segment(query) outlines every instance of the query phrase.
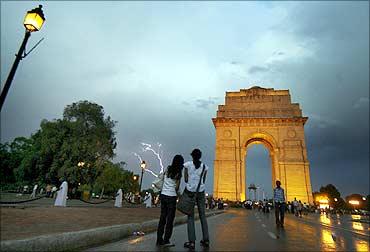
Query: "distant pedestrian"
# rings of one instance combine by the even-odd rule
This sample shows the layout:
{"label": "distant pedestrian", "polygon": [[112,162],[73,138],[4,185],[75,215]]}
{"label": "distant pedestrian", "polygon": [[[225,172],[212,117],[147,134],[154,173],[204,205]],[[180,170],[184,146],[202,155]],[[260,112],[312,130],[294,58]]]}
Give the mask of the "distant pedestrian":
{"label": "distant pedestrian", "polygon": [[298,213],[300,218],[302,218],[302,215],[303,205],[301,201],[302,200],[299,200],[298,205]]}
{"label": "distant pedestrian", "polygon": [[25,185],[23,188],[23,194],[29,193],[28,192],[28,185]]}
{"label": "distant pedestrian", "polygon": [[154,205],[155,203],[155,207],[159,207],[160,205],[160,194],[158,194],[155,198]]}
{"label": "distant pedestrian", "polygon": [[122,206],[122,202],[123,194],[122,189],[119,189],[117,192],[116,197],[115,195],[115,200],[114,207],[116,207],[121,208]]}
{"label": "distant pedestrian", "polygon": [[299,204],[299,203],[295,197],[293,202],[292,202],[294,210],[294,215],[298,217],[298,213],[299,209],[298,210]]}
{"label": "distant pedestrian", "polygon": [[[172,165],[168,166],[163,175],[163,184],[160,196],[161,208],[161,213],[159,222],[157,230],[157,245],[171,246],[173,245],[170,241],[173,229],[173,224],[176,212],[176,204],[177,198],[180,182],[182,175],[182,171],[184,163],[184,159],[181,155],[177,155],[173,158]],[[164,238],[162,237],[164,233]]]}
{"label": "distant pedestrian", "polygon": [[211,209],[214,209],[216,205],[216,203],[213,197],[212,196],[211,203]]}
{"label": "distant pedestrian", "polygon": [[223,198],[220,199],[220,197],[217,202],[217,208],[220,210],[224,209],[224,205]]}
{"label": "distant pedestrian", "polygon": [[275,211],[276,225],[279,226],[284,227],[284,223],[285,205],[285,197],[284,190],[285,189],[281,188],[281,183],[278,179],[276,182],[276,189],[275,187],[273,191],[274,199]]}
{"label": "distant pedestrian", "polygon": [[[202,230],[203,238],[200,242],[201,246],[205,247],[209,247],[209,237],[207,220],[205,214],[205,184],[208,167],[200,161],[202,154],[199,149],[194,149],[191,154],[193,160],[185,163],[184,166],[184,177],[186,185],[184,192],[190,195],[194,195],[196,204],[198,209]],[[188,242],[185,242],[184,247],[191,249],[195,249],[195,244],[196,236],[195,231],[194,216],[194,212],[190,215],[188,215],[187,228],[188,238]]]}
{"label": "distant pedestrian", "polygon": [[46,196],[48,199],[51,195],[52,186],[49,184],[46,186]]}
{"label": "distant pedestrian", "polygon": [[65,180],[60,187],[60,189],[58,191],[57,196],[55,201],[54,206],[59,206],[66,207],[67,194],[68,190],[68,184]]}
{"label": "distant pedestrian", "polygon": [[32,194],[31,193],[30,198],[35,198],[36,197],[36,193],[37,191],[38,185],[36,184],[33,189]]}
{"label": "distant pedestrian", "polygon": [[51,198],[55,198],[54,197],[57,191],[57,187],[55,186],[53,186],[52,189],[51,194]]}
{"label": "distant pedestrian", "polygon": [[151,208],[152,206],[152,197],[151,193],[147,192],[145,197],[146,197],[144,201],[144,202],[146,206],[146,208]]}

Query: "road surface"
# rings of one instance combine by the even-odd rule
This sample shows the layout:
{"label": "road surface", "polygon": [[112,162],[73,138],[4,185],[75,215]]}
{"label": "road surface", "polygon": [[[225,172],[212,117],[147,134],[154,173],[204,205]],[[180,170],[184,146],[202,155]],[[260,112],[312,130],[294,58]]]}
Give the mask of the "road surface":
{"label": "road surface", "polygon": [[[196,251],[369,251],[369,224],[357,222],[360,217],[347,215],[343,216],[335,215],[330,216],[315,214],[311,214],[302,218],[298,218],[291,214],[286,214],[285,229],[276,228],[275,221],[273,213],[268,214],[260,212],[256,210],[236,209],[228,209],[225,213],[208,218],[208,222],[210,233],[210,249],[205,249],[200,246],[199,242],[202,238],[201,233],[201,229],[199,221],[196,222],[196,230],[197,236],[196,247]],[[156,238],[156,232],[147,234],[144,236],[132,236],[126,239],[120,241],[89,249],[86,251],[189,251],[182,246],[187,239],[187,233],[186,224],[175,227],[171,241],[175,243],[175,247],[163,248],[155,246]]]}

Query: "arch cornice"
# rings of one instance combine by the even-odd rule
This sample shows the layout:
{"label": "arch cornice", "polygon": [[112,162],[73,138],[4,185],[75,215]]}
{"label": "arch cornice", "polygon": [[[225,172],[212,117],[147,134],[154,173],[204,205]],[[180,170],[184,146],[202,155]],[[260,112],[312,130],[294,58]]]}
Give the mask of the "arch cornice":
{"label": "arch cornice", "polygon": [[215,127],[220,126],[265,126],[263,125],[270,126],[277,126],[298,125],[305,124],[308,119],[308,117],[294,117],[292,118],[212,118],[213,123]]}

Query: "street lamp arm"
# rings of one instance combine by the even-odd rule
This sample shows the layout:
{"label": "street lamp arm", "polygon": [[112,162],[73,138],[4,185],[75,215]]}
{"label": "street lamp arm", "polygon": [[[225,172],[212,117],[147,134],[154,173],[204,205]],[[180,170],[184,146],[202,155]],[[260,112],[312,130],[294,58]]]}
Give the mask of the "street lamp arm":
{"label": "street lamp arm", "polygon": [[21,45],[17,54],[16,53],[16,58],[10,71],[7,79],[1,92],[0,99],[0,112],[1,110],[7,94],[9,90],[11,83],[15,75],[15,73],[19,64],[19,63],[23,56],[22,55],[25,50],[26,45],[28,40],[31,35],[31,33],[30,31],[26,31],[25,34],[23,41]]}
{"label": "street lamp arm", "polygon": [[22,57],[22,59],[29,55],[44,39],[43,37],[42,39],[35,44],[35,46],[33,46],[27,54],[26,50],[26,48],[23,53],[24,53]]}

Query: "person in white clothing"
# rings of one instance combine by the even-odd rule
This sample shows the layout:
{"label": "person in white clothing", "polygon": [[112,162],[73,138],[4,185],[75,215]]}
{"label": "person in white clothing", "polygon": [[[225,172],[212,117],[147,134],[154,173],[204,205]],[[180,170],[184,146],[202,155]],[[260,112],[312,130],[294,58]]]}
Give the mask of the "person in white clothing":
{"label": "person in white clothing", "polygon": [[[202,154],[199,149],[194,149],[191,154],[193,161],[186,162],[184,165],[184,177],[186,185],[184,192],[190,195],[195,195],[195,201],[198,208],[199,216],[201,224],[202,230],[203,238],[200,242],[201,246],[208,248],[209,246],[209,237],[207,220],[205,214],[205,184],[208,167],[200,161]],[[191,249],[195,249],[195,239],[196,241],[194,218],[194,212],[192,215],[188,215],[187,228],[188,238],[188,242],[185,242],[184,247]]]}
{"label": "person in white clothing", "polygon": [[66,207],[67,194],[68,190],[68,184],[65,180],[60,187],[61,188],[57,191],[57,195],[54,206],[61,206]]}
{"label": "person in white clothing", "polygon": [[114,206],[116,207],[120,207],[118,208],[122,207],[122,198],[123,192],[122,194],[122,189],[119,189],[116,195],[115,199],[115,203]]}
{"label": "person in white clothing", "polygon": [[147,192],[146,198],[144,202],[145,202],[146,208],[151,208],[152,206],[152,194]]}
{"label": "person in white clothing", "polygon": [[34,186],[33,191],[30,197],[31,198],[35,198],[36,196],[36,194],[38,186],[37,184],[35,185]]}
{"label": "person in white clothing", "polygon": [[296,198],[294,198],[293,205],[294,212],[295,216],[299,217],[298,216],[298,214],[299,208],[298,210],[299,203]]}
{"label": "person in white clothing", "polygon": [[[180,181],[182,175],[182,171],[184,162],[184,158],[180,155],[176,155],[173,159],[172,163],[166,170],[163,175],[163,184],[160,196],[161,206],[161,213],[159,222],[157,230],[157,240],[156,244],[164,246],[174,246],[170,241],[173,229],[173,224],[175,216],[176,210],[176,204]],[[164,238],[162,237],[164,233]]]}

